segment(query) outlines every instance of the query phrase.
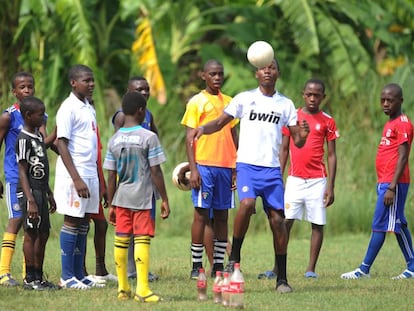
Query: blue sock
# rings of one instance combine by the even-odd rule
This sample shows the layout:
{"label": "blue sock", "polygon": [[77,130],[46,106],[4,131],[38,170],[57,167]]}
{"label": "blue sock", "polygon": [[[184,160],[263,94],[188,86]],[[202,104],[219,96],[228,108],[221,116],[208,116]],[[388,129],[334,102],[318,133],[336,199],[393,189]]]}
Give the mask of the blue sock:
{"label": "blue sock", "polygon": [[68,225],[63,224],[61,229],[60,236],[61,256],[62,272],[61,276],[64,281],[74,276],[74,252],[76,244],[78,233],[78,228],[72,227],[66,226]]}
{"label": "blue sock", "polygon": [[411,233],[406,225],[402,225],[404,226],[401,226],[401,230],[400,234],[396,234],[396,238],[398,242],[400,248],[407,264],[407,268],[411,271],[414,271],[414,254],[413,250]]}
{"label": "blue sock", "polygon": [[76,246],[74,254],[74,272],[77,279],[81,280],[85,277],[84,272],[84,264],[86,248],[87,239],[87,235],[89,227],[89,224],[82,224],[79,228],[79,232],[76,244]]}
{"label": "blue sock", "polygon": [[365,273],[369,273],[370,268],[372,265],[382,246],[385,240],[386,234],[385,232],[372,232],[371,238],[368,247],[365,257],[362,263],[359,268]]}

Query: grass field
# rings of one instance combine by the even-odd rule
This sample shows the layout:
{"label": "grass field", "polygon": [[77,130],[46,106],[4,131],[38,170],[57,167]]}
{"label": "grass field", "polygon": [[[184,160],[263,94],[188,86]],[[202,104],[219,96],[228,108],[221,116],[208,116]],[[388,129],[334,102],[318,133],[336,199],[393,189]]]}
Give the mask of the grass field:
{"label": "grass field", "polygon": [[[242,270],[246,281],[245,306],[246,310],[337,310],[412,310],[412,299],[414,291],[414,280],[395,281],[390,278],[405,269],[403,260],[394,237],[389,235],[371,271],[371,279],[351,281],[340,280],[340,274],[355,268],[362,260],[369,237],[365,235],[345,235],[326,238],[318,265],[319,279],[304,279],[303,274],[307,263],[309,243],[307,237],[296,237],[290,242],[288,256],[288,279],[294,290],[293,294],[281,295],[274,291],[275,280],[257,280],[257,274],[273,265],[273,253],[270,234],[264,233],[253,233],[247,236],[242,251]],[[115,282],[102,289],[93,289],[86,291],[63,290],[51,292],[39,292],[25,291],[21,288],[0,288],[0,310],[135,310],[219,310],[225,307],[213,304],[211,291],[212,279],[208,279],[209,293],[209,301],[201,303],[196,300],[196,282],[189,279],[190,263],[189,238],[182,236],[164,236],[160,227],[159,234],[151,243],[151,270],[160,275],[160,280],[151,284],[152,289],[164,297],[166,301],[156,304],[144,304],[131,301],[117,301],[116,295],[117,289]],[[60,272],[59,244],[57,230],[52,234],[47,247],[47,254],[44,267],[51,281],[57,282]],[[107,264],[110,271],[115,272],[113,261],[113,228],[109,228],[108,237]],[[20,278],[22,257],[18,248],[13,263],[13,273]],[[88,252],[87,265],[90,273],[94,273],[94,251]],[[90,238],[88,246],[91,251],[93,244]],[[304,223],[298,226],[308,225]]]}

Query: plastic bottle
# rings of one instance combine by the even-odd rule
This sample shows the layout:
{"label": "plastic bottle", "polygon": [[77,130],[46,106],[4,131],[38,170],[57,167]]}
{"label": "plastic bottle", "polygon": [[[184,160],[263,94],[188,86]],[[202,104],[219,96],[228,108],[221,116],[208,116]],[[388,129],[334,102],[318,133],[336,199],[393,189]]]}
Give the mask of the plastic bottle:
{"label": "plastic bottle", "polygon": [[203,301],[207,300],[207,280],[204,268],[200,268],[199,271],[199,275],[197,281],[197,285],[198,299],[199,301]]}
{"label": "plastic bottle", "polygon": [[228,307],[230,304],[229,289],[230,291],[230,276],[228,272],[224,272],[223,275],[223,282],[221,287],[222,299],[222,305],[226,307]]}
{"label": "plastic bottle", "polygon": [[230,296],[230,307],[235,308],[244,308],[244,279],[242,274],[240,270],[240,265],[239,263],[235,263],[234,267],[234,271],[231,277],[230,282],[230,292],[229,290]]}
{"label": "plastic bottle", "polygon": [[223,281],[221,274],[221,271],[216,271],[216,275],[213,286],[213,297],[214,303],[221,303],[222,301],[222,296],[221,289]]}

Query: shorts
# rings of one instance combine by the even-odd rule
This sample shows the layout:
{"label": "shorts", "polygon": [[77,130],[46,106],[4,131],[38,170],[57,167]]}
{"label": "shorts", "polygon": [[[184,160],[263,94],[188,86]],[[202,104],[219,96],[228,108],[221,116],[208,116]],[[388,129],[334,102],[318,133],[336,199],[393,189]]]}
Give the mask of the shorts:
{"label": "shorts", "polygon": [[92,219],[90,220],[106,220],[103,207],[101,201],[99,204],[98,213],[96,214],[91,214],[90,218]]}
{"label": "shorts", "polygon": [[151,210],[133,210],[128,208],[116,207],[116,224],[115,229],[116,235],[132,235],[136,236],[141,235],[147,235],[153,237],[155,233],[155,222],[151,215]]}
{"label": "shorts", "polygon": [[283,182],[279,167],[265,167],[242,163],[237,163],[236,169],[237,171],[237,187],[239,199],[241,201],[248,198],[255,199],[259,196],[262,198],[263,203],[263,207],[266,213],[268,213],[268,209],[280,210],[284,211],[284,191]]}
{"label": "shorts", "polygon": [[386,191],[389,186],[389,183],[381,183],[377,185],[377,200],[372,225],[372,231],[401,233],[401,225],[407,225],[407,221],[404,214],[405,207],[405,203],[407,196],[409,185],[408,183],[398,183],[396,187],[395,198],[393,206],[385,206],[383,200]]}
{"label": "shorts", "polygon": [[46,191],[38,190],[32,190],[32,193],[35,199],[35,201],[38,207],[39,221],[36,223],[32,223],[28,216],[27,207],[28,207],[27,203],[27,199],[24,195],[19,198],[19,203],[21,207],[23,215],[23,228],[25,232],[29,230],[37,229],[43,233],[49,233],[50,229],[49,206],[48,200],[47,196]]}
{"label": "shorts", "polygon": [[326,209],[324,205],[324,196],[326,188],[326,178],[314,178],[308,179],[292,176],[288,176],[286,182],[284,199],[285,201],[285,218],[290,219],[305,220],[314,224],[321,225],[326,225]]}
{"label": "shorts", "polygon": [[63,177],[61,176],[55,179],[54,195],[57,206],[57,213],[80,218],[84,218],[86,213],[95,214],[99,213],[99,182],[98,178],[83,178],[83,180],[89,188],[90,198],[80,198],[74,186],[72,179],[69,177]]}
{"label": "shorts", "polygon": [[8,211],[8,215],[9,219],[18,218],[22,218],[23,214],[19,201],[17,197],[17,183],[12,183],[6,182],[6,202]]}
{"label": "shorts", "polygon": [[227,210],[235,206],[233,190],[231,190],[232,186],[232,169],[228,168],[209,166],[196,164],[200,175],[201,181],[200,189],[192,189],[192,200],[194,207],[209,209]]}

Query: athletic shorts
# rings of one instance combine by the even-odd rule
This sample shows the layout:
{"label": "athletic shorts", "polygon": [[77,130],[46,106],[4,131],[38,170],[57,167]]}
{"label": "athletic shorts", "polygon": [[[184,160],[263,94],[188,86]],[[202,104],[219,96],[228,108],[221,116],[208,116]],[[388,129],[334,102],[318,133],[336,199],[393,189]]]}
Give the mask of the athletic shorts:
{"label": "athletic shorts", "polygon": [[192,189],[192,200],[194,207],[210,209],[227,210],[234,207],[234,195],[231,189],[232,185],[232,169],[228,168],[209,166],[201,165],[197,164],[197,166],[201,180],[201,185],[200,189]]}
{"label": "athletic shorts", "polygon": [[50,230],[49,205],[47,196],[46,191],[38,190],[32,190],[32,193],[35,199],[35,201],[38,207],[39,221],[34,223],[33,220],[28,217],[28,213],[27,209],[28,207],[27,203],[27,199],[24,195],[20,196],[19,194],[19,203],[21,207],[23,215],[23,227],[24,231],[33,230],[38,230],[43,233],[48,233]]}
{"label": "athletic shorts", "polygon": [[99,182],[98,178],[83,178],[84,181],[89,189],[90,194],[90,198],[80,198],[74,186],[72,179],[60,176],[55,179],[54,195],[57,206],[57,213],[80,218],[84,218],[86,213],[97,214],[99,210]]}
{"label": "athletic shorts", "polygon": [[22,210],[19,204],[19,201],[17,197],[17,183],[12,183],[6,182],[6,202],[8,211],[8,215],[9,219],[17,218],[21,218],[23,215]]}
{"label": "athletic shorts", "polygon": [[116,207],[116,224],[115,229],[116,235],[135,235],[133,236],[142,235],[148,235],[151,237],[153,237],[155,233],[155,222],[151,215],[151,210],[133,210],[128,208]]}
{"label": "athletic shorts", "polygon": [[326,225],[326,208],[324,205],[324,196],[326,188],[326,178],[314,178],[308,179],[292,176],[288,176],[286,181],[284,198],[285,202],[285,218],[288,219],[305,220],[314,224],[321,225]]}
{"label": "athletic shorts", "polygon": [[398,183],[396,187],[395,198],[393,205],[389,206],[385,206],[383,199],[386,191],[389,186],[389,183],[381,183],[377,185],[377,201],[372,224],[372,231],[391,232],[400,233],[401,229],[401,224],[406,225],[407,221],[404,214],[405,207],[405,203],[407,196],[409,184],[405,183]]}
{"label": "athletic shorts", "polygon": [[106,220],[103,207],[101,201],[99,204],[98,213],[96,214],[91,214],[90,218],[92,219],[90,220]]}
{"label": "athletic shorts", "polygon": [[263,208],[267,214],[268,209],[280,210],[284,211],[284,191],[283,182],[279,167],[268,167],[258,166],[242,163],[237,163],[236,167],[237,175],[237,187],[239,199],[241,201],[248,198],[255,199],[260,196],[263,202]]}

